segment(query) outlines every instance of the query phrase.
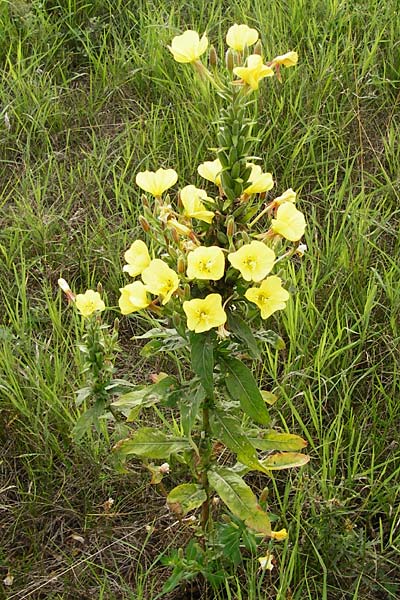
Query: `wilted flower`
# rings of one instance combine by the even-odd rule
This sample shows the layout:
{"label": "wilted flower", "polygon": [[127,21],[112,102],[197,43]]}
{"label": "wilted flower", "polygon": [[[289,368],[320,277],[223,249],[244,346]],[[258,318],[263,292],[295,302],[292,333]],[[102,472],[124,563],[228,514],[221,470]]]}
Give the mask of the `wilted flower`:
{"label": "wilted flower", "polygon": [[105,305],[101,298],[100,293],[89,289],[83,294],[77,294],[75,303],[77,308],[82,316],[86,317],[91,315],[97,311],[102,311],[105,309]]}
{"label": "wilted flower", "polygon": [[286,529],[284,528],[278,531],[272,531],[270,535],[271,538],[276,540],[277,541],[281,541],[285,540],[288,536],[288,533]]}
{"label": "wilted flower", "polygon": [[276,219],[272,219],[271,226],[272,231],[290,241],[298,241],[303,236],[306,225],[304,215],[296,209],[295,205],[291,202],[285,202],[279,206],[276,215]]}
{"label": "wilted flower", "polygon": [[225,266],[225,259],[223,251],[219,247],[215,246],[206,247],[200,246],[188,254],[187,259],[188,260],[187,275],[189,279],[219,280],[223,277]]}
{"label": "wilted flower", "polygon": [[220,174],[223,168],[219,159],[212,161],[207,161],[198,166],[198,172],[201,176],[207,180],[212,182],[219,186],[221,185],[221,179]]}
{"label": "wilted flower", "polygon": [[267,552],[267,555],[263,557],[259,557],[258,560],[261,566],[262,571],[263,570],[267,570],[272,571],[272,570],[274,566],[273,561],[274,561],[274,557],[271,552]]}
{"label": "wilted flower", "polygon": [[177,182],[178,176],[174,169],[164,169],[160,168],[155,172],[149,171],[139,172],[136,176],[136,183],[140,188],[156,197],[160,197],[163,193]]}
{"label": "wilted flower", "polygon": [[207,223],[211,223],[214,216],[214,212],[207,210],[202,201],[203,200],[207,200],[213,203],[213,200],[207,196],[207,191],[197,188],[193,185],[188,185],[183,188],[180,193],[181,202],[184,208],[184,216],[197,219]]}
{"label": "wilted flower", "polygon": [[273,200],[273,205],[275,206],[279,206],[284,203],[286,202],[290,202],[295,203],[297,195],[297,193],[291,188],[290,188],[284,192],[281,196],[279,196]]}
{"label": "wilted flower", "polygon": [[235,24],[230,27],[227,33],[226,40],[228,46],[237,51],[243,51],[244,48],[252,45],[257,42],[258,38],[258,34],[257,30],[250,28],[244,24],[239,25]]}
{"label": "wilted flower", "polygon": [[136,240],[124,254],[124,257],[127,263],[123,268],[123,271],[127,272],[130,276],[134,277],[142,273],[143,270],[149,266],[151,260],[146,244],[141,240]]}
{"label": "wilted flower", "polygon": [[142,273],[142,279],[145,284],[146,289],[154,295],[158,295],[162,297],[162,304],[165,305],[169,300],[178,287],[179,283],[179,279],[177,273],[170,268],[165,262],[160,259],[154,259],[146,269]]}
{"label": "wilted flower", "polygon": [[276,276],[270,276],[263,281],[259,287],[254,287],[250,288],[246,291],[245,296],[248,300],[257,305],[260,309],[262,319],[266,319],[275,312],[285,308],[286,302],[289,298],[289,294],[282,286],[282,282],[280,278]]}
{"label": "wilted flower", "polygon": [[271,173],[263,173],[262,168],[258,165],[247,163],[247,166],[251,166],[251,172],[249,178],[249,182],[250,184],[244,191],[245,194],[249,195],[257,193],[262,193],[272,189],[274,183],[273,178]]}
{"label": "wilted flower", "polygon": [[247,59],[247,67],[235,67],[232,72],[241,79],[254,90],[258,89],[260,80],[266,77],[273,76],[274,72],[272,68],[264,64],[261,55],[250,55]]}
{"label": "wilted flower", "polygon": [[200,38],[198,33],[192,30],[187,30],[182,34],[173,38],[171,45],[168,47],[176,61],[180,63],[192,63],[198,61],[201,55],[206,51],[208,44],[208,40],[205,34]]}
{"label": "wilted flower", "polygon": [[210,294],[203,299],[195,299],[183,302],[183,309],[187,317],[187,323],[188,329],[197,333],[201,333],[224,324],[227,320],[227,316],[222,306],[222,298],[220,294]]}
{"label": "wilted flower", "polygon": [[253,241],[249,244],[245,244],[235,252],[228,255],[228,259],[234,268],[240,271],[243,278],[247,281],[252,281],[259,282],[272,270],[275,260],[275,254],[273,250],[269,248],[261,241]]}
{"label": "wilted flower", "polygon": [[119,299],[119,306],[122,314],[127,315],[145,308],[151,303],[148,298],[146,287],[139,281],[126,285],[124,288],[120,288],[121,295]]}

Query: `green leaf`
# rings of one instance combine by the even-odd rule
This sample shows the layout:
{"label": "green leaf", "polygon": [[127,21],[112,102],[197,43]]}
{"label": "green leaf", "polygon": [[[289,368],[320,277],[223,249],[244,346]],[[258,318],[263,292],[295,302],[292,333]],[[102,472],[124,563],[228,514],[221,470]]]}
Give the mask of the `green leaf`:
{"label": "green leaf", "polygon": [[188,436],[190,435],[201,405],[205,398],[205,392],[202,386],[198,386],[196,390],[192,390],[187,394],[183,394],[180,403],[181,424],[184,434]]}
{"label": "green leaf", "polygon": [[276,350],[281,350],[285,349],[286,345],[282,337],[272,330],[268,330],[264,331],[261,330],[257,332],[256,337],[269,344]]}
{"label": "green leaf", "polygon": [[250,488],[241,477],[230,469],[216,466],[208,471],[208,479],[211,487],[215,490],[232,513],[244,521],[246,525],[255,530],[266,535],[271,534],[271,525],[268,516],[259,506],[256,497]]}
{"label": "green leaf", "polygon": [[80,440],[85,434],[89,432],[93,424],[98,432],[99,430],[99,418],[104,414],[105,404],[104,400],[97,400],[93,406],[88,409],[79,417],[72,430],[71,435],[76,442]]}
{"label": "green leaf", "polygon": [[233,332],[236,337],[246,345],[252,358],[261,359],[261,353],[258,347],[257,342],[250,328],[244,320],[240,317],[234,313],[230,311],[228,314],[228,329]]}
{"label": "green leaf", "polygon": [[202,486],[193,483],[191,484],[182,484],[177,486],[172,490],[169,493],[167,497],[167,502],[170,508],[179,515],[185,515],[190,511],[199,507],[206,501],[207,497],[205,490]]}
{"label": "green leaf", "polygon": [[309,462],[310,457],[304,454],[293,452],[283,452],[274,454],[261,461],[266,468],[270,470],[281,470],[294,467],[299,467],[303,466]]}
{"label": "green leaf", "polygon": [[237,454],[237,458],[240,462],[253,469],[261,471],[265,473],[266,470],[259,461],[254,447],[244,433],[237,418],[230,414],[224,413],[223,411],[213,410],[210,416],[210,424],[213,435],[223,442],[231,451]]}
{"label": "green leaf", "polygon": [[226,376],[225,383],[229,393],[232,398],[239,401],[243,411],[255,421],[264,425],[268,424],[270,419],[267,407],[251,371],[240,360],[230,357],[223,357],[221,363],[226,372]]}
{"label": "green leaf", "polygon": [[133,409],[137,407],[148,407],[153,405],[161,400],[170,393],[174,389],[176,382],[176,378],[172,376],[166,376],[161,379],[157,383],[134,390],[120,396],[112,405],[119,408],[126,408]]}
{"label": "green leaf", "polygon": [[134,455],[145,458],[160,459],[168,459],[171,454],[181,452],[190,448],[186,438],[169,436],[155,428],[146,427],[140,429],[135,432],[132,438],[121,441],[116,445],[115,450],[123,456]]}
{"label": "green leaf", "polygon": [[214,345],[210,335],[206,334],[199,334],[191,333],[189,337],[191,348],[191,358],[192,368],[194,372],[199,378],[204,389],[209,398],[214,398],[214,383],[213,379],[214,359],[213,353]]}
{"label": "green leaf", "polygon": [[250,437],[249,440],[252,445],[256,448],[263,451],[279,450],[282,451],[295,451],[300,450],[307,446],[307,442],[299,436],[294,434],[277,432],[275,431],[266,431],[261,438],[255,437]]}

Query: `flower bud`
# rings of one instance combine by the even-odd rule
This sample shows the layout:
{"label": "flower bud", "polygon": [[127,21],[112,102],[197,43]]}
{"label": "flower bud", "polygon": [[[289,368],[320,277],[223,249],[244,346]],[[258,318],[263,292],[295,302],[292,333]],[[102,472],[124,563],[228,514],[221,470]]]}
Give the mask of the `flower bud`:
{"label": "flower bud", "polygon": [[225,55],[225,61],[226,67],[228,71],[232,72],[235,65],[234,54],[232,50],[230,49],[228,49]]}
{"label": "flower bud", "polygon": [[253,54],[260,55],[261,57],[262,53],[262,45],[261,40],[258,40],[253,50]]}
{"label": "flower bud", "polygon": [[69,302],[74,302],[75,300],[75,296],[71,289],[70,289],[69,285],[65,279],[61,278],[58,279],[58,284],[61,289],[66,295]]}
{"label": "flower bud", "polygon": [[214,46],[211,46],[209,52],[209,63],[211,67],[216,67],[217,65],[218,59],[216,51]]}
{"label": "flower bud", "polygon": [[186,267],[186,262],[183,256],[179,256],[177,263],[177,270],[178,274],[182,274],[185,273]]}
{"label": "flower bud", "polygon": [[101,283],[99,282],[98,282],[97,286],[96,290],[97,288],[97,292],[101,295],[103,291],[103,288]]}
{"label": "flower bud", "polygon": [[150,230],[150,226],[148,222],[144,216],[140,215],[139,218],[139,222],[144,232],[149,232]]}
{"label": "flower bud", "polygon": [[144,194],[142,194],[141,197],[141,201],[143,205],[144,206],[149,207],[149,202],[147,196]]}
{"label": "flower bud", "polygon": [[226,233],[228,237],[229,238],[230,238],[235,234],[236,230],[235,221],[233,216],[231,215],[227,218],[226,223]]}

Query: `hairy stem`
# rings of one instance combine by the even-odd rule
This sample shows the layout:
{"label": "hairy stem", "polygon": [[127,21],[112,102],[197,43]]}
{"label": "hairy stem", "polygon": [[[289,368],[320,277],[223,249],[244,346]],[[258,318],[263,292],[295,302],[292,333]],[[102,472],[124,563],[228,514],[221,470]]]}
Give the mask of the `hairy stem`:
{"label": "hairy stem", "polygon": [[208,531],[210,523],[210,490],[207,473],[211,462],[211,442],[209,416],[209,408],[206,401],[203,407],[203,417],[202,440],[200,448],[201,456],[201,482],[206,494],[206,499],[202,506],[201,513],[201,527],[204,535]]}

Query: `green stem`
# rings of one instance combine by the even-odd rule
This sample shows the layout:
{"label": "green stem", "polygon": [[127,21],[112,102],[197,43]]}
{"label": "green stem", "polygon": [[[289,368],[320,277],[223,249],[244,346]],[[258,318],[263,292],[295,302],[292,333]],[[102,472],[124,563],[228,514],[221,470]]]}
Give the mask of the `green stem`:
{"label": "green stem", "polygon": [[202,465],[201,482],[206,494],[206,499],[202,506],[201,513],[201,527],[204,536],[209,529],[210,521],[210,490],[207,473],[211,462],[211,435],[209,417],[209,408],[206,400],[203,409],[203,421],[201,450],[202,458],[201,467]]}

